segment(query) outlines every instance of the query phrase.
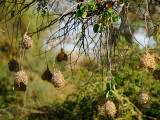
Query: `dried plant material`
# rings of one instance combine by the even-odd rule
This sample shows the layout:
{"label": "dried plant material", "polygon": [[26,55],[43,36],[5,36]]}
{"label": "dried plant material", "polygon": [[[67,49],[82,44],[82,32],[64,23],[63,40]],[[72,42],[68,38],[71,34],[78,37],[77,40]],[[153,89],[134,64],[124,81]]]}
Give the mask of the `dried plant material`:
{"label": "dried plant material", "polygon": [[101,106],[99,113],[99,118],[102,120],[109,120],[109,116],[106,115],[105,106],[104,104],[103,106]]}
{"label": "dried plant material", "polygon": [[22,36],[24,37],[20,40],[19,45],[20,49],[29,49],[33,47],[33,39],[32,41],[31,37],[29,37],[26,33]]}
{"label": "dried plant material", "polygon": [[156,69],[158,70],[154,70],[153,75],[155,79],[160,80],[160,69]]}
{"label": "dried plant material", "polygon": [[141,105],[145,105],[149,103],[150,102],[150,98],[148,94],[143,90],[142,91],[138,97],[138,103]]}
{"label": "dried plant material", "polygon": [[28,79],[25,73],[26,72],[20,71],[16,73],[15,73],[13,77],[14,79],[14,90],[19,91],[24,91],[25,93],[26,89],[28,83]]}
{"label": "dried plant material", "polygon": [[112,101],[108,100],[104,105],[105,105],[105,111],[108,116],[114,116],[115,115],[117,110],[116,111],[116,106],[115,105]]}
{"label": "dried plant material", "polygon": [[65,82],[65,81],[64,77],[60,71],[61,70],[55,70],[52,76],[51,82],[54,86],[55,88],[59,88],[64,86]]}
{"label": "dried plant material", "polygon": [[13,59],[9,61],[8,66],[9,70],[12,72],[18,72],[19,70],[19,63],[15,60]]}
{"label": "dried plant material", "polygon": [[68,56],[67,55],[62,48],[61,51],[57,56],[57,61],[60,62],[64,60],[68,60]]}
{"label": "dried plant material", "polygon": [[154,70],[156,65],[154,59],[154,57],[149,54],[147,48],[145,50],[145,54],[144,55],[141,59],[141,65],[146,68],[151,69],[153,69]]}
{"label": "dried plant material", "polygon": [[49,83],[51,81],[52,75],[51,71],[49,69],[47,65],[47,70],[43,73],[41,77],[43,80],[47,80]]}

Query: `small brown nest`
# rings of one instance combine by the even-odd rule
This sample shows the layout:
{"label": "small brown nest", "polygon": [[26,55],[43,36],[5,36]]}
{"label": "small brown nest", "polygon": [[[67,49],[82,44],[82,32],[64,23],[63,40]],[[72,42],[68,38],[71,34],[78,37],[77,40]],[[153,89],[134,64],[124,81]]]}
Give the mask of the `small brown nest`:
{"label": "small brown nest", "polygon": [[60,62],[64,60],[68,61],[66,60],[68,60],[68,56],[67,55],[62,48],[61,51],[57,56],[57,61]]}
{"label": "small brown nest", "polygon": [[32,41],[31,37],[29,37],[26,33],[22,36],[24,37],[20,40],[19,45],[20,49],[29,49],[33,47],[33,39]]}
{"label": "small brown nest", "polygon": [[22,91],[25,92],[26,90],[27,85],[28,83],[28,79],[25,73],[26,72],[20,71],[18,71],[18,72],[14,74],[13,79],[14,77],[14,90],[18,91]]}
{"label": "small brown nest", "polygon": [[156,69],[158,70],[154,70],[153,75],[155,79],[160,80],[160,69]]}
{"label": "small brown nest", "polygon": [[150,106],[150,98],[148,94],[144,91],[144,88],[138,97],[138,102],[141,106],[142,105],[143,108],[149,108]]}
{"label": "small brown nest", "polygon": [[59,88],[64,86],[65,82],[65,81],[64,77],[60,71],[61,70],[55,70],[52,76],[51,82],[54,86],[55,88]]}
{"label": "small brown nest", "polygon": [[47,80],[49,83],[51,81],[52,75],[51,71],[49,69],[47,65],[47,70],[43,73],[41,77],[43,80]]}
{"label": "small brown nest", "polygon": [[107,99],[102,95],[101,94],[98,98],[98,105],[102,106],[103,105],[106,103]]}
{"label": "small brown nest", "polygon": [[153,69],[154,71],[156,64],[154,60],[154,57],[150,55],[146,47],[145,51],[145,54],[144,55],[141,59],[141,63],[142,67],[148,68],[149,69]]}
{"label": "small brown nest", "polygon": [[102,106],[101,107],[99,113],[99,118],[102,120],[109,120],[109,116],[107,114],[106,116],[105,105],[104,105]]}
{"label": "small brown nest", "polygon": [[[18,72],[21,68],[21,67],[17,61],[13,59],[9,61],[8,66],[8,67],[11,72]],[[19,67],[20,67],[20,68],[19,69]]]}

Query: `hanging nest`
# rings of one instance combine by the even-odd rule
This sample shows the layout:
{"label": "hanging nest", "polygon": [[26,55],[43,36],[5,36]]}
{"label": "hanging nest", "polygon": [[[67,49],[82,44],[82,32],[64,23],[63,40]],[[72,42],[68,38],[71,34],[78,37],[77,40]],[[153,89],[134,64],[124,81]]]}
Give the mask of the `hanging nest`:
{"label": "hanging nest", "polygon": [[106,103],[107,99],[102,95],[101,94],[98,98],[98,105],[102,106],[103,105]]}
{"label": "hanging nest", "polygon": [[[15,60],[13,59],[9,61],[8,66],[9,70],[12,72],[18,72],[21,68],[22,67],[18,65],[20,64]],[[20,67],[20,68],[19,69],[19,67]]]}
{"label": "hanging nest", "polygon": [[150,102],[147,103],[143,105],[142,106],[143,109],[149,109],[150,107]]}
{"label": "hanging nest", "polygon": [[160,80],[160,69],[156,69],[158,70],[154,70],[153,75],[155,79]]}
{"label": "hanging nest", "polygon": [[22,36],[24,37],[20,40],[19,45],[20,49],[29,49],[33,47],[33,39],[32,41],[31,37],[29,37],[26,33]]}
{"label": "hanging nest", "polygon": [[55,70],[53,74],[51,80],[52,85],[53,84],[55,88],[59,88],[64,86],[65,82],[65,81],[64,77],[60,71],[61,70]]}
{"label": "hanging nest", "polygon": [[145,54],[144,55],[141,59],[141,63],[142,67],[148,68],[149,69],[153,69],[154,70],[156,65],[154,59],[154,57],[149,54],[147,48],[145,50]]}
{"label": "hanging nest", "polygon": [[150,98],[148,94],[144,91],[144,88],[138,97],[138,102],[141,106],[142,104],[142,107],[144,107],[148,108],[150,102]]}
{"label": "hanging nest", "polygon": [[102,120],[109,120],[109,116],[106,114],[105,105],[104,105],[102,106],[101,107],[99,113],[99,118]]}
{"label": "hanging nest", "polygon": [[112,101],[108,100],[104,105],[105,105],[105,109],[106,115],[110,116],[114,116],[115,115],[117,110],[116,111],[116,106],[115,105]]}
{"label": "hanging nest", "polygon": [[47,80],[49,83],[51,81],[52,75],[51,70],[50,72],[49,68],[47,64],[47,70],[43,73],[41,77],[43,80]]}
{"label": "hanging nest", "polygon": [[14,77],[14,90],[18,91],[22,91],[25,92],[26,90],[27,85],[28,83],[28,79],[25,73],[26,72],[20,71],[18,71],[18,72],[14,74],[13,79]]}
{"label": "hanging nest", "polygon": [[68,61],[66,60],[68,60],[68,56],[67,55],[62,48],[61,51],[57,56],[57,61],[60,62],[64,60]]}

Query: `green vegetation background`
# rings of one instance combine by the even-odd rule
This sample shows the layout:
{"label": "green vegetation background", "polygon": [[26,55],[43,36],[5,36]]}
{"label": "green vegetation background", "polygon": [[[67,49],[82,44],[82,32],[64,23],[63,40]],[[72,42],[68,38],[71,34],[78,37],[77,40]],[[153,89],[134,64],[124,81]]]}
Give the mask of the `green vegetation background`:
{"label": "green vegetation background", "polygon": [[[8,69],[8,63],[11,58],[11,46],[8,37],[7,33],[0,32],[0,64],[1,62],[0,69],[0,120],[87,120],[98,119],[98,111],[99,107],[97,103],[97,99],[100,94],[109,88],[106,87],[108,82],[107,68],[104,69],[104,75],[102,76],[102,71],[101,66],[95,63],[91,63],[87,58],[80,59],[76,66],[73,72],[73,75],[71,71],[70,66],[64,66],[65,63],[58,64],[65,78],[68,83],[63,89],[56,89],[50,84],[46,82],[41,79],[41,75],[46,69],[46,65],[45,56],[40,57],[38,56],[40,45],[44,42],[41,35],[39,39],[36,35],[33,37],[34,43],[34,47],[32,50],[28,50],[26,54],[26,58],[21,61],[27,74],[29,79],[29,83],[27,89],[25,93],[13,91],[13,74]],[[112,72],[113,74],[119,82],[116,86],[117,91],[109,95],[111,100],[114,101],[117,108],[117,113],[115,117],[110,119],[114,119],[135,120],[140,119],[147,120],[156,118],[160,120],[160,86],[159,81],[154,79],[152,75],[153,71],[144,70],[140,66],[139,58],[136,55],[132,49],[125,40],[125,38],[121,37],[123,44],[118,42],[119,48],[126,48],[122,55],[121,60],[117,57],[113,60],[112,66],[114,66]],[[151,98],[151,109],[144,110],[139,106],[137,102],[137,98],[141,90],[141,85],[142,75],[143,73],[144,87],[149,94]],[[29,17],[24,17],[22,20],[23,27],[22,25],[18,34],[18,39],[20,39],[23,34],[27,24],[29,20]],[[52,62],[53,58],[57,53],[51,51],[48,55],[49,64],[51,71],[53,71]],[[138,48],[138,45],[134,44],[134,46],[141,56],[144,50]],[[13,21],[8,24],[8,29],[12,29],[12,25]],[[103,84],[104,88],[102,91],[102,77],[104,81]],[[16,42],[13,44],[16,49]],[[44,38],[47,36],[46,33],[41,34],[46,36]],[[26,16],[31,14],[30,13],[26,13]],[[31,32],[34,27],[34,24],[30,25],[33,26]],[[104,54],[103,58],[106,59]],[[12,31],[9,31],[10,35]],[[122,47],[125,45],[127,47]],[[13,37],[17,35],[13,35]],[[158,64],[160,63],[156,61]]]}

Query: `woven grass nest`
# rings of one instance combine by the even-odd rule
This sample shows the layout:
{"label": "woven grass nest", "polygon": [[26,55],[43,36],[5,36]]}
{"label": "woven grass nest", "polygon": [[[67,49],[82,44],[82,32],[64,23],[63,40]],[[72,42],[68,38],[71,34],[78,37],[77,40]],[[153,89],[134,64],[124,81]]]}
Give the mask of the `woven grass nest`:
{"label": "woven grass nest", "polygon": [[146,93],[144,89],[143,88],[139,96],[138,97],[138,103],[144,108],[149,108],[150,106],[150,98],[148,94]]}
{"label": "woven grass nest", "polygon": [[64,86],[65,82],[64,76],[62,74],[60,70],[56,69],[52,75],[51,82],[54,86],[55,88],[59,88]]}
{"label": "woven grass nest", "polygon": [[13,77],[14,79],[14,90],[18,91],[22,91],[25,92],[26,90],[27,85],[28,83],[28,79],[26,73],[23,71],[19,71],[15,73]]}
{"label": "woven grass nest", "polygon": [[62,48],[60,52],[57,56],[57,61],[60,62],[64,60],[68,61],[66,60],[68,60],[68,56],[67,55]]}
{"label": "woven grass nest", "polygon": [[107,99],[102,95],[99,96],[97,102],[98,100],[98,105],[102,106],[103,105],[106,103]]}
{"label": "woven grass nest", "polygon": [[17,72],[21,69],[21,65],[19,65],[19,64],[16,60],[12,59],[11,59],[8,64],[8,67],[11,72]]}
{"label": "woven grass nest", "polygon": [[156,70],[154,70],[153,75],[156,80],[160,80],[160,68]]}
{"label": "woven grass nest", "polygon": [[52,75],[51,71],[50,71],[48,66],[47,65],[47,70],[43,73],[41,77],[43,80],[48,80],[46,81],[51,82]]}
{"label": "woven grass nest", "polygon": [[153,69],[154,71],[156,64],[154,60],[154,57],[150,55],[146,47],[145,51],[145,54],[144,55],[141,59],[141,63],[142,67],[148,68],[149,69]]}
{"label": "woven grass nest", "polygon": [[107,120],[111,117],[115,115],[117,110],[115,105],[112,101],[108,100],[103,106],[101,106],[99,113],[99,117],[102,119]]}
{"label": "woven grass nest", "polygon": [[19,43],[20,50],[21,49],[29,49],[33,47],[33,40],[30,38],[32,37],[30,37],[25,33]]}
{"label": "woven grass nest", "polygon": [[102,120],[109,120],[109,117],[106,113],[105,109],[105,105],[101,106],[99,113],[99,118]]}

